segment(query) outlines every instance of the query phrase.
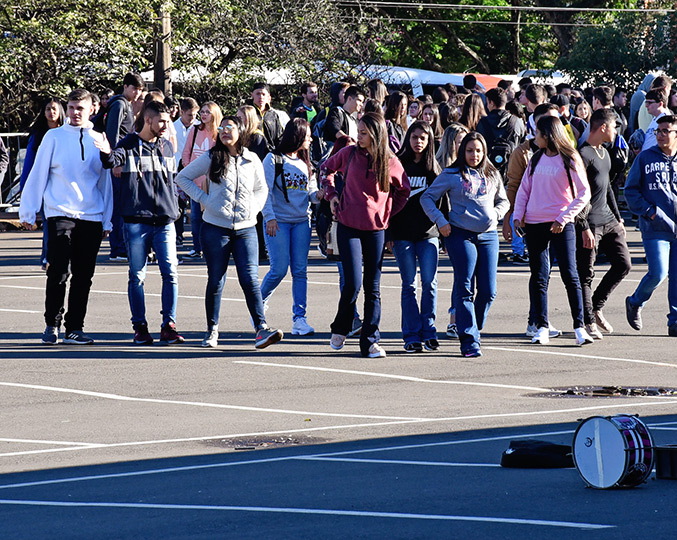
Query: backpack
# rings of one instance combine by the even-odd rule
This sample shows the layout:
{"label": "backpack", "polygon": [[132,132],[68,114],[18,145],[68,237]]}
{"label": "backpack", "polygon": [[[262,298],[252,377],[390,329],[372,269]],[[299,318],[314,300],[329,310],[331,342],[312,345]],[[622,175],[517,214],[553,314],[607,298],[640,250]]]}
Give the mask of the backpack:
{"label": "backpack", "polygon": [[324,117],[312,124],[312,135],[311,158],[314,163],[319,163],[325,160],[328,156],[333,145],[324,140],[324,128],[327,118],[329,110],[329,106],[324,109],[325,114]]}
{"label": "backpack", "polygon": [[504,179],[507,171],[508,162],[512,153],[517,147],[517,142],[506,137],[511,127],[514,127],[514,120],[510,118],[509,123],[497,133],[492,126],[492,133],[494,136],[493,142],[488,152],[488,157],[490,161]]}
{"label": "backpack", "polygon": [[273,187],[278,187],[277,183],[277,179],[280,178],[281,182],[281,186],[279,188],[283,193],[286,202],[289,203],[289,198],[288,198],[286,182],[285,182],[283,174],[283,169],[284,161],[282,155],[277,153],[273,153],[273,159],[275,168],[274,177]]}

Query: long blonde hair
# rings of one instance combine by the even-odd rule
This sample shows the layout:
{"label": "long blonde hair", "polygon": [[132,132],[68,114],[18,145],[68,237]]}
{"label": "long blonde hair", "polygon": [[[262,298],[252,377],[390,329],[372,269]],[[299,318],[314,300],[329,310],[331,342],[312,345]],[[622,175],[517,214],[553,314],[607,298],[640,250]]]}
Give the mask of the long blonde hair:
{"label": "long blonde hair", "polygon": [[442,169],[449,167],[456,159],[456,150],[455,141],[459,133],[467,134],[469,131],[465,125],[455,122],[446,128],[442,137],[439,148],[435,156]]}
{"label": "long blonde hair", "polygon": [[237,112],[241,112],[244,116],[246,120],[243,132],[240,133],[240,137],[245,147],[249,147],[252,137],[256,132],[263,134],[260,128],[260,120],[254,107],[250,105],[244,105],[238,108]]}
{"label": "long blonde hair", "polygon": [[212,134],[212,138],[216,140],[218,133],[218,128],[223,120],[223,115],[219,106],[215,102],[211,101],[206,101],[208,102],[203,103],[200,109],[207,107],[212,117],[211,122],[206,124],[202,123],[197,126],[197,130],[206,130]]}

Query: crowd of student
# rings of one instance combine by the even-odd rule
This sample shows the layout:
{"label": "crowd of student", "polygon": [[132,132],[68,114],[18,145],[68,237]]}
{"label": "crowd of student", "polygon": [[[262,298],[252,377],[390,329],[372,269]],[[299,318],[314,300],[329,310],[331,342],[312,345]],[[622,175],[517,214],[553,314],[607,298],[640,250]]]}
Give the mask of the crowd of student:
{"label": "crowd of student", "polygon": [[[464,357],[482,356],[480,335],[497,292],[498,226],[513,248],[509,261],[530,266],[528,332],[533,343],[545,344],[562,333],[549,323],[547,295],[551,269],[556,263],[567,291],[576,344],[585,345],[614,331],[602,311],[612,292],[632,268],[617,197],[623,184],[627,207],[638,217],[649,270],[626,303],[627,320],[634,329],[642,329],[641,310],[659,284],[669,276],[668,334],[677,337],[677,119],[672,110],[677,104],[670,78],[647,76],[627,107],[626,90],[602,86],[585,91],[563,84],[553,88],[523,79],[517,95],[508,80],[485,92],[470,75],[461,89],[450,85],[418,98],[387,89],[381,80],[370,80],[365,88],[336,82],[329,89],[331,104],[320,108],[317,84],[304,82],[288,113],[272,108],[270,90],[264,82],[254,85],[250,104],[225,117],[216,103],[166,97],[158,89],[147,92],[140,76],[128,73],[118,96],[109,91],[98,97],[81,88],[69,94],[66,112],[57,98],[49,99],[32,129],[22,180],[20,219],[25,228],[34,229],[38,213],[43,216],[44,246],[41,261],[47,272],[44,343],[57,344],[62,323],[65,327],[63,343],[90,344],[94,341],[83,332],[88,296],[102,239],[109,237],[110,259],[129,262],[128,293],[135,344],[152,344],[144,302],[144,281],[149,260],[156,260],[162,277],[161,343],[171,344],[185,341],[176,328],[178,290],[177,245],[183,245],[183,215],[189,208],[193,245],[188,258],[205,260],[208,275],[205,296],[206,331],[202,346],[217,347],[221,298],[231,254],[256,334],[255,346],[262,349],[282,339],[283,331],[269,327],[264,314],[277,287],[289,271],[292,277],[292,335],[314,334],[307,317],[307,264],[314,220],[322,253],[337,259],[341,294],[329,341],[334,351],[343,348],[347,337],[359,334],[360,354],[373,358],[387,356],[379,341],[381,268],[385,251],[393,252],[401,275],[401,328],[405,351],[437,350],[437,272],[440,253],[449,255],[455,273],[447,335],[458,340]],[[597,252],[605,254],[611,265],[594,291],[592,285]],[[258,261],[268,253],[270,269],[259,284]],[[356,306],[360,288],[365,296],[362,319]],[[420,273],[420,302],[416,299]]]}

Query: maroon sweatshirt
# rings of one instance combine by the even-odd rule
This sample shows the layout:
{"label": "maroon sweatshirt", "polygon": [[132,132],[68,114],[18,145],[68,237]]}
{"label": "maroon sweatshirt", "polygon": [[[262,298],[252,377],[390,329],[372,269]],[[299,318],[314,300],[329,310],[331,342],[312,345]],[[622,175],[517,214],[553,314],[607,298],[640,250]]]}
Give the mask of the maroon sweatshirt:
{"label": "maroon sweatshirt", "polygon": [[[350,146],[343,149],[325,161],[322,167],[325,199],[329,201],[338,194],[334,180],[335,173],[340,170],[344,175],[345,186],[341,194],[337,214],[338,221],[348,227],[366,231],[383,230],[388,227],[390,218],[404,207],[409,197],[410,185],[402,165],[397,157],[393,155],[389,160],[390,188],[388,193],[381,191],[378,186],[370,155],[362,148]],[[349,164],[347,163],[354,148],[355,153]],[[346,177],[346,167],[349,171]]]}

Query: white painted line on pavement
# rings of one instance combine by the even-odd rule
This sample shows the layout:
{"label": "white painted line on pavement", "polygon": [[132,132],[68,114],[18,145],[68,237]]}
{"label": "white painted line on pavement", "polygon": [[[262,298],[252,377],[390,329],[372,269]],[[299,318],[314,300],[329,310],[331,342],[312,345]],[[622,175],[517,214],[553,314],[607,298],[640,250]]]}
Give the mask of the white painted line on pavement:
{"label": "white painted line on pavement", "polygon": [[42,311],[32,310],[9,309],[8,309],[0,308],[0,312],[24,313],[28,313],[35,314],[43,313]]}
{"label": "white painted line on pavement", "polygon": [[378,464],[391,464],[404,465],[427,466],[452,467],[487,468],[500,468],[502,465],[495,463],[468,463],[446,462],[417,461],[403,460],[372,459],[356,458],[349,458],[314,456],[300,457],[293,459],[304,461],[321,461],[338,462],[355,463]]}
{"label": "white painted line on pavement", "polygon": [[677,368],[677,364],[631,359],[582,354],[561,352],[554,349],[550,349],[546,350],[539,346],[535,345],[531,345],[521,348],[515,348],[491,346],[484,346],[483,349],[511,352],[539,354],[544,355],[563,356],[596,360],[604,360],[620,362],[653,365],[672,368]]}
{"label": "white painted line on pavement", "polygon": [[373,419],[378,420],[401,420],[412,421],[429,420],[431,418],[391,416],[333,413],[265,408],[214,403],[145,398],[67,388],[55,387],[20,383],[0,382],[0,386],[12,387],[88,396],[97,398],[121,401],[174,405],[247,411],[310,416],[347,418]]}
{"label": "white painted line on pavement", "polygon": [[[546,410],[526,412],[492,414],[456,417],[409,420],[328,426],[263,432],[228,434],[170,439],[138,441],[103,444],[94,444],[90,447],[77,447],[69,449],[61,449],[19,452],[0,454],[0,457],[4,457],[42,453],[66,451],[75,451],[99,448],[107,448],[141,446],[164,444],[171,444],[219,439],[227,439],[260,436],[282,435],[361,428],[367,428],[372,429],[376,427],[423,423],[444,422],[515,417],[525,417],[556,414],[567,414],[585,412],[600,411],[619,408],[624,409],[663,405],[672,405],[677,404],[677,399],[673,400],[636,403],[621,402],[609,405],[553,410]],[[354,453],[360,453],[365,451],[357,451]],[[396,449],[401,447],[392,447]]]}
{"label": "white painted line on pavement", "polygon": [[[0,284],[0,288],[20,289],[27,290],[35,290],[44,291],[44,287],[37,287],[13,285]],[[127,296],[127,291],[114,291],[91,289],[90,293],[102,294],[121,295]],[[178,298],[183,299],[187,299],[204,300],[204,296],[179,295]],[[245,302],[247,301],[243,298],[228,298],[222,297],[222,301]],[[161,294],[155,293],[145,292],[145,297],[161,297]]]}
{"label": "white painted line on pavement", "polygon": [[[367,453],[414,449],[434,447],[499,441],[503,440],[573,434],[574,430],[514,434],[498,436],[455,440],[430,443],[409,444],[396,446],[379,447],[314,454],[298,454],[290,456],[271,458],[257,458],[248,460],[157,469],[150,469],[120,473],[114,473],[28,482],[14,484],[0,485],[0,489],[8,489],[96,480],[138,476],[219,468],[234,466],[274,462],[306,458],[340,456]],[[259,435],[284,434],[293,433],[289,431],[271,432],[263,434],[247,434],[206,437],[188,440],[201,440],[221,438],[230,438]],[[118,446],[144,443],[122,443],[115,445],[101,445],[101,447]],[[651,424],[651,426],[669,425],[675,422],[668,422],[664,424]],[[177,442],[175,441],[162,441],[166,442]],[[74,448],[78,450],[83,448]]]}
{"label": "white painted line on pavement", "polygon": [[11,505],[57,507],[149,509],[207,511],[247,512],[342,516],[422,520],[453,521],[484,523],[494,523],[581,529],[596,530],[617,527],[613,525],[531,519],[500,517],[468,516],[367,511],[330,509],[241,506],[215,505],[198,505],[109,502],[90,502],[22,500],[0,500],[0,504]]}
{"label": "white painted line on pavement", "polygon": [[27,439],[5,438],[0,438],[0,442],[12,442],[16,443],[37,444],[63,445],[70,446],[76,446],[95,447],[99,445],[95,443],[60,441],[39,440]]}
{"label": "white painted line on pavement", "polygon": [[295,369],[329,372],[373,377],[386,378],[414,382],[468,386],[475,386],[506,389],[512,389],[541,392],[550,392],[552,389],[492,383],[483,383],[467,381],[455,381],[431,379],[426,379],[418,377],[364,371],[333,368],[328,368],[312,366],[306,366],[290,364],[282,364],[270,362],[263,362],[240,360],[236,360],[232,363],[241,364],[254,365]]}

